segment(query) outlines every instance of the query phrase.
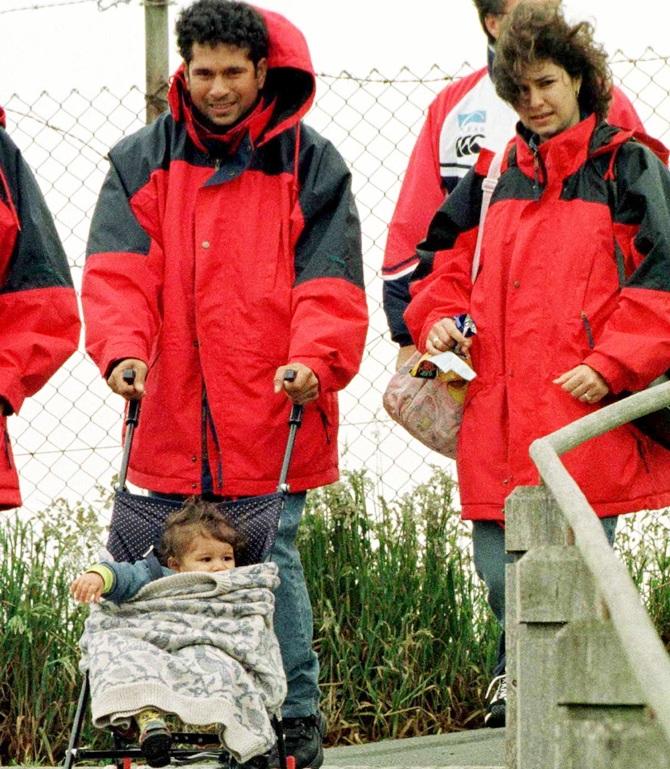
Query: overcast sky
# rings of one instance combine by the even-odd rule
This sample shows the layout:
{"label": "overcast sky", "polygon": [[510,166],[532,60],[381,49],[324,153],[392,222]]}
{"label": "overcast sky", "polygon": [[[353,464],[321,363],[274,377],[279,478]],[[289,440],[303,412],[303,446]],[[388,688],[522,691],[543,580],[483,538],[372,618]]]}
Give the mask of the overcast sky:
{"label": "overcast sky", "polygon": [[[108,10],[100,11],[95,0],[48,0],[0,0],[0,27],[2,31],[0,104],[14,91],[25,97],[43,90],[58,94],[74,88],[97,91],[102,84],[115,88],[144,83],[144,10],[139,0],[115,0],[99,0]],[[264,6],[285,14],[301,28],[308,39],[317,72],[335,74],[345,69],[354,75],[365,75],[374,67],[390,78],[404,65],[421,75],[434,63],[454,72],[464,60],[477,67],[485,62],[485,44],[471,0],[412,0],[403,4],[378,0],[265,0]],[[596,24],[597,36],[611,53],[618,49],[635,58],[651,45],[658,53],[670,54],[670,4],[665,0],[636,0],[635,4],[616,0],[565,0],[564,4],[571,18],[591,18]],[[178,9],[190,0],[177,0],[170,7],[170,32]],[[21,7],[46,6],[61,2],[58,6],[38,10],[12,11]],[[172,65],[178,65],[173,39],[171,43]]]}

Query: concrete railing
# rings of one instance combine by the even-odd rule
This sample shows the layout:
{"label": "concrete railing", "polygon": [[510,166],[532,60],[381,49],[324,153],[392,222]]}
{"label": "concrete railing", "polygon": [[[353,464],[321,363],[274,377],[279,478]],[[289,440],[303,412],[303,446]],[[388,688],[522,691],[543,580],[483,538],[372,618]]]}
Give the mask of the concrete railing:
{"label": "concrete railing", "polygon": [[585,497],[560,460],[559,455],[598,435],[670,404],[670,382],[640,392],[589,415],[532,444],[530,451],[545,486],[518,488],[506,504],[506,547],[515,560],[507,570],[507,646],[508,702],[506,767],[515,769],[670,769],[670,660],[644,607],[629,573],[609,545],[604,530]]}

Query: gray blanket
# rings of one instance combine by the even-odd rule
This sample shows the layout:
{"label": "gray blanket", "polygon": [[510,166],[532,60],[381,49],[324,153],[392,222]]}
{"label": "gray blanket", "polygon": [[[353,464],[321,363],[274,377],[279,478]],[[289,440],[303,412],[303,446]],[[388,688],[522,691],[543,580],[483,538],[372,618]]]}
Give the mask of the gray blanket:
{"label": "gray blanket", "polygon": [[278,644],[273,629],[274,589],[278,583],[277,568],[272,562],[237,568],[221,574],[183,573],[159,579],[142,588],[134,598],[120,605],[107,601],[92,606],[80,644],[82,650],[81,669],[89,671],[94,725],[126,724],[131,716],[148,706],[176,714],[184,723],[192,725],[218,724],[224,747],[241,763],[270,749],[276,739],[268,716],[279,711],[287,690]]}

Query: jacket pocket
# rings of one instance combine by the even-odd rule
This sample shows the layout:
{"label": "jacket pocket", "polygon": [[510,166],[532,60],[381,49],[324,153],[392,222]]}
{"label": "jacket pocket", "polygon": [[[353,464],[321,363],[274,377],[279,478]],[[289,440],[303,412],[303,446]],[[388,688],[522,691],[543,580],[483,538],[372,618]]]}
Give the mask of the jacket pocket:
{"label": "jacket pocket", "polygon": [[4,444],[2,447],[2,462],[8,469],[13,470],[15,469],[9,434],[6,425],[6,418],[3,417],[2,430],[2,439]]}
{"label": "jacket pocket", "polygon": [[580,315],[582,323],[585,333],[588,346],[592,350],[595,346],[595,342],[591,325],[590,321],[587,314],[583,311],[581,311]]}

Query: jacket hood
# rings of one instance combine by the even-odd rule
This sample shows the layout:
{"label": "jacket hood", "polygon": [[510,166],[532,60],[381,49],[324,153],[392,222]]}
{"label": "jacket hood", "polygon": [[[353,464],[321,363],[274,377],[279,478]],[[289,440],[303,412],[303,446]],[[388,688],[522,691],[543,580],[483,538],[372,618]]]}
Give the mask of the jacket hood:
{"label": "jacket hood", "polygon": [[591,146],[591,158],[610,152],[615,154],[622,144],[632,139],[648,147],[667,166],[670,156],[670,151],[661,141],[639,130],[621,129],[604,122],[598,125],[593,135]]}
{"label": "jacket hood", "polygon": [[[273,101],[273,112],[259,143],[263,143],[298,123],[310,108],[314,100],[316,84],[314,70],[306,40],[298,28],[280,14],[256,7],[264,19],[268,32],[268,72],[263,92],[266,102]],[[191,106],[186,87],[184,62],[173,75],[168,94],[169,108],[174,119],[185,122],[192,139],[199,144],[192,125]]]}
{"label": "jacket hood", "polygon": [[517,135],[511,144],[515,145],[516,163],[529,177],[537,174],[535,158],[539,156],[545,169],[550,167],[563,178],[572,174],[588,159],[609,154],[610,158],[605,175],[606,179],[614,178],[614,168],[617,155],[621,146],[631,140],[639,142],[655,153],[666,166],[669,156],[668,150],[663,143],[639,130],[617,128],[605,121],[597,122],[595,114],[591,114],[573,126],[539,144],[536,135],[529,131],[520,121],[517,125]]}
{"label": "jacket hood", "polygon": [[0,127],[6,128],[6,117],[4,109],[0,106]]}

